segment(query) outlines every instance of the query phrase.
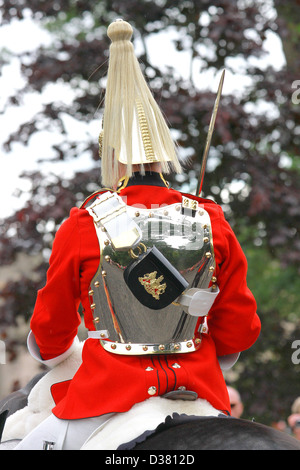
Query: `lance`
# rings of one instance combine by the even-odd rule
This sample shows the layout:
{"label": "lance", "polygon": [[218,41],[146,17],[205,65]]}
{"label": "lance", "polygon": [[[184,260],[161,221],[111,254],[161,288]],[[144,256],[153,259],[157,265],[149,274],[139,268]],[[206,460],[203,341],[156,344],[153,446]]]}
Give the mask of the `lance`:
{"label": "lance", "polygon": [[216,97],[209,126],[209,128],[204,149],[201,166],[196,193],[197,196],[200,196],[202,190],[203,182],[205,171],[207,159],[211,143],[213,131],[214,129],[216,117],[218,109],[224,81],[225,70],[223,70],[220,80]]}

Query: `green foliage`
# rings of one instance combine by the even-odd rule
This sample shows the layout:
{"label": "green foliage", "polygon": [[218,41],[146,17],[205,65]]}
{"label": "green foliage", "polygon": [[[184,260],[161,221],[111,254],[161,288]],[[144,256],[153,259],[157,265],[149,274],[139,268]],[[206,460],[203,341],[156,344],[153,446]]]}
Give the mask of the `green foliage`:
{"label": "green foliage", "polygon": [[300,339],[299,293],[300,289],[300,279],[296,267],[292,266],[283,267],[268,250],[265,243],[256,246],[248,242],[253,238],[253,228],[242,225],[240,228],[239,239],[248,260],[248,284],[256,299],[258,307],[257,311],[260,317],[262,325],[261,335],[255,345],[249,350],[242,353],[234,375],[229,374],[229,383],[240,391],[245,407],[244,417],[268,424],[286,419],[291,413],[291,406],[294,400],[299,394],[300,364],[293,364],[292,359],[293,350],[292,345],[294,340]]}

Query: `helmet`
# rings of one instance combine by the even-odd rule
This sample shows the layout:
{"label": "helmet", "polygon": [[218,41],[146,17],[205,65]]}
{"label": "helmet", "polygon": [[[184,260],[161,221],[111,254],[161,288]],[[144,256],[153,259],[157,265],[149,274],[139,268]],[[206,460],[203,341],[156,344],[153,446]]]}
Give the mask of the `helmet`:
{"label": "helmet", "polygon": [[107,187],[113,187],[124,173],[128,176],[132,175],[134,165],[139,165],[142,173],[146,165],[159,162],[163,173],[175,172],[180,173],[181,168],[176,151],[176,147],[164,118],[146,82],[135,54],[131,39],[133,30],[130,24],[122,20],[117,20],[108,27],[107,34],[111,40],[110,53],[102,128],[99,140],[99,148],[102,161],[102,184]]}

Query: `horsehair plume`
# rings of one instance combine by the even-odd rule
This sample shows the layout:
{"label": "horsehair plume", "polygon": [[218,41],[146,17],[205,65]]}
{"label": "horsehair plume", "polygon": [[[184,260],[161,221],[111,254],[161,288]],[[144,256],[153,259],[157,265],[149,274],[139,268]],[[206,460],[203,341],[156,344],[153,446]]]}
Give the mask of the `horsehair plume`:
{"label": "horsehair plume", "polygon": [[119,171],[117,160],[121,151],[126,153],[127,169],[127,175],[132,176],[132,132],[139,132],[138,128],[133,130],[133,121],[136,110],[137,103],[142,105],[148,125],[153,151],[162,165],[162,171],[168,174],[172,168],[179,174],[182,170],[178,160],[174,144],[167,125],[157,104],[154,99],[141,70],[139,63],[135,55],[132,42],[133,28],[128,22],[121,20],[116,20],[108,26],[107,34],[111,41],[109,62],[105,100],[105,107],[103,125],[102,170],[102,181],[105,186],[113,186],[119,178]]}
{"label": "horsehair plume", "polygon": [[119,40],[130,41],[132,37],[133,33],[133,29],[131,25],[127,22],[122,20],[117,20],[112,23],[109,26],[107,30],[107,34],[110,39],[111,39],[112,43],[117,41]]}

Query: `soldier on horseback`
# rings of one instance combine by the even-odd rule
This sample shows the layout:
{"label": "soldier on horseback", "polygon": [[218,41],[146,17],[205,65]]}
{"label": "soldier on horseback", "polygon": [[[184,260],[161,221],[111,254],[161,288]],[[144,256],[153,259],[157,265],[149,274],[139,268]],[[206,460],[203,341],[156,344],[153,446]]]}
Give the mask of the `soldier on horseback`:
{"label": "soldier on horseback", "polygon": [[[82,449],[92,433],[97,434],[98,448],[118,447],[120,442],[112,442],[112,431],[120,428],[124,414],[135,423],[141,423],[126,438],[133,440],[144,432],[153,430],[173,411],[195,416],[230,415],[230,404],[222,370],[232,366],[240,353],[255,342],[260,332],[260,322],[256,312],[256,302],[246,283],[247,263],[241,248],[220,207],[212,201],[177,191],[169,187],[164,176],[171,172],[181,173],[181,166],[167,124],[144,79],[131,43],[132,27],[126,22],[118,19],[107,28],[111,43],[103,123],[99,141],[102,161],[102,183],[106,188],[89,197],[80,208],[72,208],[69,217],[58,230],[54,243],[45,287],[38,292],[27,345],[33,357],[53,369],[44,378],[54,401],[50,416],[21,436],[17,449]],[[82,305],[88,337],[82,346],[78,344],[77,331],[81,320],[77,310]]]}

